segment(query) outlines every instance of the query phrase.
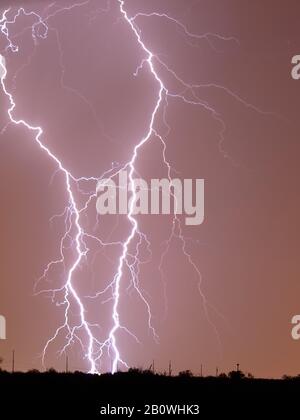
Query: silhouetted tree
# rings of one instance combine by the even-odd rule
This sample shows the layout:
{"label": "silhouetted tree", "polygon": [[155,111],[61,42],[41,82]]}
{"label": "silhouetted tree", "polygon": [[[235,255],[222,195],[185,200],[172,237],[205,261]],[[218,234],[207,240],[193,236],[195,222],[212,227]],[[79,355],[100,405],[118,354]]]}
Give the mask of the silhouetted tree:
{"label": "silhouetted tree", "polygon": [[132,367],[134,368],[129,368],[128,371],[128,373],[135,374],[142,374],[143,372],[142,368]]}
{"label": "silhouetted tree", "polygon": [[41,372],[37,369],[31,369],[26,373],[31,374],[40,374]]}
{"label": "silhouetted tree", "polygon": [[183,370],[185,371],[180,371],[178,374],[178,376],[183,377],[191,377],[193,376],[193,372],[192,374],[191,370]]}
{"label": "silhouetted tree", "polygon": [[154,375],[154,373],[151,369],[147,369],[143,370],[142,368],[130,368],[128,371],[128,373],[136,375]]}
{"label": "silhouetted tree", "polygon": [[51,367],[52,368],[47,369],[47,373],[53,374],[57,374],[58,373],[55,369]]}
{"label": "silhouetted tree", "polygon": [[240,380],[244,378],[245,378],[245,374],[242,371],[238,370],[233,370],[235,371],[231,371],[228,373],[228,377],[233,380]]}

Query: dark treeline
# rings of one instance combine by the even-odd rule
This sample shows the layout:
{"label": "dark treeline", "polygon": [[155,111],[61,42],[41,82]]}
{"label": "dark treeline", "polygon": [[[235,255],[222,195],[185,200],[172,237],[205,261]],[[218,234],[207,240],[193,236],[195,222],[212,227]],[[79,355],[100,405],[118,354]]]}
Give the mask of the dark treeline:
{"label": "dark treeline", "polygon": [[64,399],[66,395],[71,398],[91,399],[95,397],[99,399],[111,395],[111,391],[122,396],[132,393],[133,386],[136,397],[141,401],[153,399],[157,401],[165,398],[168,394],[178,400],[186,400],[187,389],[191,399],[200,399],[204,396],[210,398],[224,400],[240,398],[247,400],[251,398],[273,398],[277,393],[279,398],[291,398],[296,391],[300,393],[300,375],[293,377],[285,376],[281,379],[256,379],[250,374],[245,374],[237,369],[226,374],[222,373],[217,376],[194,376],[189,370],[181,372],[176,376],[170,376],[165,373],[155,373],[151,370],[145,370],[133,368],[125,372],[118,372],[113,375],[109,373],[94,375],[77,371],[68,373],[58,372],[51,368],[45,372],[33,371],[11,373],[0,369],[0,383],[1,397],[14,398],[36,398],[48,400],[59,399]]}
{"label": "dark treeline", "polygon": [[25,373],[0,371],[0,407],[19,407],[10,403],[13,401],[21,403],[22,410],[36,408],[41,404],[49,410],[74,410],[89,413],[88,418],[98,418],[100,407],[106,404],[117,405],[134,405],[142,408],[146,404],[198,404],[201,410],[220,411],[238,411],[241,406],[248,411],[252,410],[263,405],[267,410],[279,410],[282,406],[285,410],[294,405],[300,399],[300,375],[295,377],[285,377],[281,379],[257,379],[238,370],[225,374],[221,374],[216,377],[210,376],[205,377],[193,376],[190,371],[185,371],[176,376],[156,373],[150,370],[130,369],[126,372],[119,372],[114,375],[110,374],[94,375],[80,372],[66,373],[60,373],[52,369],[42,373],[35,370]]}

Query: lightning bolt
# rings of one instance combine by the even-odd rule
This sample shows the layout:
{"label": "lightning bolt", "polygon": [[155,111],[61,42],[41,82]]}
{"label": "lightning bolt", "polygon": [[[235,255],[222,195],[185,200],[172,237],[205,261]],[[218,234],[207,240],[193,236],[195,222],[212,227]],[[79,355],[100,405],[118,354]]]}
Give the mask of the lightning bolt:
{"label": "lightning bolt", "polygon": [[[61,330],[66,328],[68,332],[68,342],[62,351],[71,343],[76,335],[77,330],[82,329],[85,331],[88,341],[86,356],[88,358],[91,373],[96,373],[97,371],[94,355],[94,348],[95,342],[98,342],[93,335],[89,324],[86,319],[85,313],[86,311],[79,295],[72,284],[73,276],[87,252],[87,248],[83,239],[85,234],[80,224],[80,212],[76,203],[71,183],[80,181],[75,179],[68,169],[66,169],[60,159],[49,150],[42,142],[43,130],[40,126],[36,127],[27,122],[22,119],[15,119],[13,114],[16,106],[13,96],[7,89],[5,83],[7,75],[7,69],[4,57],[1,55],[0,65],[1,71],[1,84],[3,91],[9,100],[8,116],[11,123],[23,126],[34,134],[34,139],[37,144],[54,162],[60,172],[64,175],[65,185],[69,200],[69,204],[66,210],[69,220],[70,226],[64,235],[61,242],[61,260],[56,261],[49,263],[44,273],[45,277],[51,266],[64,261],[63,247],[64,241],[70,233],[72,227],[76,230],[73,238],[75,243],[76,257],[68,271],[67,277],[63,286],[60,290],[64,290],[65,318],[65,322],[56,331],[53,337],[48,340],[44,348],[43,355],[43,363],[48,346],[52,341],[56,339]],[[6,47],[6,51],[10,50],[14,52],[18,52],[18,47],[14,45],[9,36],[8,24],[13,24],[22,13],[26,16],[33,16],[38,18],[37,23],[32,25],[32,37],[36,43],[36,35],[35,29],[37,24],[42,24],[45,29],[45,34],[41,36],[44,38],[47,34],[48,28],[42,18],[34,12],[27,13],[22,7],[14,16],[12,20],[8,22],[7,15],[10,9],[5,10],[0,21],[2,34],[6,37],[8,43]],[[72,328],[69,326],[69,312],[71,307],[70,296],[75,300],[79,310],[80,320],[80,324]],[[63,9],[68,11],[75,6]]]}
{"label": "lightning bolt", "polygon": [[[42,352],[42,360],[44,365],[47,351],[60,334],[64,334],[65,344],[60,351],[61,355],[75,342],[79,342],[89,363],[89,373],[99,373],[101,369],[101,361],[105,350],[112,361],[111,371],[115,374],[120,364],[128,368],[128,364],[122,357],[118,342],[118,333],[121,329],[139,343],[139,339],[120,320],[120,306],[122,281],[127,269],[132,277],[130,284],[145,307],[148,319],[148,328],[157,343],[159,338],[154,326],[150,303],[139,283],[140,247],[145,246],[151,258],[151,245],[146,235],[142,232],[134,215],[134,204],[137,196],[134,186],[134,177],[136,173],[136,161],[144,145],[150,141],[158,140],[162,148],[162,159],[170,181],[173,169],[167,158],[167,147],[166,138],[171,130],[166,115],[169,100],[179,100],[189,105],[197,106],[206,110],[219,125],[219,151],[234,164],[233,160],[223,148],[226,126],[219,112],[207,102],[202,100],[199,92],[204,89],[216,89],[221,90],[232,97],[242,105],[264,115],[268,113],[250,104],[236,93],[225,87],[213,83],[203,84],[190,84],[181,77],[157,54],[152,51],[143,40],[142,32],[137,23],[138,19],[163,19],[176,26],[191,45],[195,45],[201,40],[207,41],[210,46],[215,49],[215,40],[238,43],[237,38],[210,33],[194,34],[181,22],[165,13],[144,13],[140,12],[130,17],[124,0],[114,0],[119,8],[120,19],[127,25],[143,55],[143,59],[133,74],[137,76],[145,66],[156,84],[155,100],[146,132],[135,144],[129,161],[121,164],[116,162],[99,177],[75,177],[59,158],[43,142],[44,133],[42,127],[32,125],[26,121],[15,117],[16,105],[13,94],[6,86],[8,72],[5,57],[9,52],[18,53],[19,49],[14,40],[30,29],[35,46],[49,35],[49,31],[54,31],[59,52],[61,72],[61,87],[77,95],[90,109],[96,119],[97,115],[89,101],[79,92],[65,84],[64,77],[63,53],[57,30],[49,27],[48,21],[60,13],[69,12],[76,7],[83,7],[89,4],[89,0],[66,7],[57,7],[55,1],[46,7],[43,16],[20,7],[9,20],[12,9],[5,10],[0,19],[0,32],[6,40],[5,51],[0,56],[1,86],[8,102],[7,116],[10,124],[21,126],[30,131],[37,146],[52,160],[56,167],[56,172],[62,173],[68,202],[62,213],[54,216],[64,218],[65,228],[60,244],[60,257],[48,263],[42,275],[35,285],[36,294],[50,293],[54,303],[58,295],[63,295],[62,301],[57,304],[64,307],[64,320],[47,341]],[[115,177],[123,170],[127,170],[131,195],[127,217],[130,228],[127,238],[123,241],[108,242],[85,230],[81,222],[82,216],[97,197],[97,185],[101,180]],[[115,274],[104,289],[91,296],[84,296],[89,299],[106,298],[103,302],[112,301],[111,328],[104,339],[100,340],[94,331],[100,325],[88,321],[88,309],[74,285],[74,274],[86,260],[89,252],[87,240],[93,240],[101,249],[108,246],[120,248]],[[210,309],[222,316],[207,299],[202,288],[202,275],[188,250],[180,220],[175,211],[169,237],[164,243],[164,248],[158,268],[163,282],[167,311],[167,297],[163,271],[163,263],[173,240],[178,240],[181,244],[182,252],[197,276],[197,286],[203,305],[206,318],[212,327],[221,346],[219,333],[210,316]],[[62,285],[56,288],[38,289],[53,268],[61,265],[65,266],[67,273]],[[35,22],[20,33],[12,37],[9,30],[21,16],[34,18]],[[181,87],[178,91],[170,90],[160,75],[162,69]],[[154,124],[160,111],[167,130],[165,136],[160,135]],[[83,205],[79,206],[75,198],[75,190],[87,197]],[[68,265],[65,252],[70,246],[74,253],[73,262]],[[71,321],[71,313],[74,306],[79,318],[78,322]],[[109,9],[108,2],[106,8],[98,10],[106,13]],[[81,185],[89,185],[87,193]],[[135,251],[130,251],[135,243]],[[29,59],[25,66],[31,64]],[[18,72],[12,79],[16,80]]]}

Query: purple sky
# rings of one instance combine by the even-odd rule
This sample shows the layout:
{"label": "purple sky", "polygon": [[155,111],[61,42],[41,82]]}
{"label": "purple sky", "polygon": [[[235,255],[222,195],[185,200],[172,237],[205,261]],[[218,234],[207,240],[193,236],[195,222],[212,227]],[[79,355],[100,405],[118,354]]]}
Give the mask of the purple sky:
{"label": "purple sky", "polygon": [[[127,268],[121,282],[120,317],[122,324],[138,337],[139,343],[123,329],[117,333],[118,348],[128,365],[148,367],[154,358],[157,370],[166,370],[170,359],[176,371],[189,369],[198,374],[203,363],[205,374],[230,370],[239,362],[241,368],[258,376],[278,376],[298,373],[299,343],[291,339],[291,317],[300,312],[299,217],[299,132],[300,82],[291,79],[291,57],[300,53],[299,1],[295,0],[200,0],[126,1],[124,7],[130,17],[140,12],[165,14],[183,23],[192,36],[185,34],[181,26],[161,16],[141,17],[136,19],[144,44],[158,57],[153,59],[156,71],[170,95],[165,97],[154,122],[155,129],[164,137],[167,148],[166,155],[174,170],[172,177],[205,179],[205,222],[199,226],[183,226],[186,248],[202,275],[201,290],[207,299],[208,319],[198,287],[199,276],[184,254],[181,241],[174,237],[159,271],[160,261],[172,228],[172,216],[137,216],[140,227],[151,243],[152,261],[144,243],[140,250],[140,286],[151,307],[153,324],[159,337],[157,344],[148,328],[147,309],[131,284]],[[16,103],[14,117],[43,128],[42,141],[75,177],[98,177],[116,162],[122,164],[130,160],[134,147],[148,131],[151,113],[157,100],[158,87],[146,64],[136,77],[134,73],[145,56],[128,24],[121,15],[118,1],[91,1],[84,5],[57,13],[47,20],[48,36],[33,43],[31,26],[37,19],[33,16],[21,16],[9,28],[13,42],[19,46],[19,52],[4,51],[7,39],[0,35],[0,53],[5,56],[8,74],[5,82]],[[64,217],[51,219],[53,215],[62,213],[68,201],[63,174],[34,140],[34,133],[21,126],[8,125],[0,137],[1,241],[1,266],[0,313],[7,318],[7,341],[0,341],[0,353],[4,358],[4,367],[9,369],[12,349],[16,350],[16,368],[23,370],[41,366],[41,353],[46,342],[63,322],[62,293],[34,295],[34,285],[49,262],[60,258],[60,240],[64,233]],[[87,319],[95,336],[104,341],[112,326],[110,292],[95,300],[86,297],[106,287],[115,275],[121,252],[121,246],[101,247],[95,240],[86,239],[89,252],[74,274],[73,282],[85,305]],[[128,236],[130,226],[124,217],[105,216],[96,223],[95,201],[81,219],[83,229],[104,241],[121,241]],[[139,153],[136,163],[137,174],[146,179],[166,177],[162,143],[153,135]],[[74,228],[65,244],[66,267],[55,265],[36,290],[61,287],[74,257]],[[11,19],[21,5],[45,17],[73,3],[69,1],[49,2],[5,1],[3,7],[13,5],[7,16]],[[65,362],[57,353],[65,343],[66,332],[62,331],[48,349],[45,360],[46,366],[62,369]],[[89,369],[78,340],[68,350],[70,369]],[[81,207],[88,191],[94,189],[94,183],[72,184],[76,203]],[[0,91],[0,131],[8,122],[8,98]],[[72,302],[71,323],[78,323],[78,307]],[[101,369],[109,370],[112,365],[105,355]],[[86,344],[85,332],[79,331],[78,336]],[[44,34],[41,24],[36,33]],[[197,85],[192,92],[186,85]],[[129,251],[136,250],[134,241]]]}

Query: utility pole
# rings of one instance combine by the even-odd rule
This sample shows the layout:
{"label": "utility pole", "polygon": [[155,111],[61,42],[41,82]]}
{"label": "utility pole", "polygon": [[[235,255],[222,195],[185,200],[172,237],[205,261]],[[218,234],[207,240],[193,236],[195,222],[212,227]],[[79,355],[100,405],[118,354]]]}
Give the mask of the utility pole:
{"label": "utility pole", "polygon": [[155,369],[154,358],[153,360],[153,366],[152,364],[153,369],[153,373],[155,373]]}
{"label": "utility pole", "polygon": [[12,373],[14,373],[15,367],[15,350],[12,350]]}
{"label": "utility pole", "polygon": [[68,361],[68,357],[66,354],[66,366],[65,371],[67,374],[69,370]]}
{"label": "utility pole", "polygon": [[200,376],[203,377],[203,373],[202,364],[201,365]]}
{"label": "utility pole", "polygon": [[238,362],[237,364],[237,372],[239,372],[239,368],[240,364]]}
{"label": "utility pole", "polygon": [[216,377],[218,377],[218,367],[216,367]]}
{"label": "utility pole", "polygon": [[169,376],[172,376],[172,370],[171,361],[169,361]]}

